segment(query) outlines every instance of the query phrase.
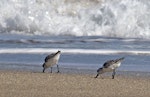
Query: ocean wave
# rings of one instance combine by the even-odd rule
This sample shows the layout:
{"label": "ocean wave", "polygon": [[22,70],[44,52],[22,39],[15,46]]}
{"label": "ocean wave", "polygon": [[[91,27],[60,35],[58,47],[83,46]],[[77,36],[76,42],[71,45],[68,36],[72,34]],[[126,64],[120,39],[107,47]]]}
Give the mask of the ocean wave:
{"label": "ocean wave", "polygon": [[83,36],[98,36],[117,37],[130,38],[128,37],[141,38],[150,38],[150,18],[149,20],[150,14],[150,1],[148,0],[87,0],[81,0],[83,1],[75,0],[20,0],[1,0],[0,3],[0,33],[10,33],[40,35],[56,35],[54,36],[60,35]]}
{"label": "ocean wave", "polygon": [[105,49],[106,50],[102,49],[97,50],[89,49],[65,49],[55,48],[51,49],[45,48],[2,48],[4,49],[0,49],[0,54],[5,54],[3,53],[12,54],[23,54],[21,53],[25,54],[23,53],[28,54],[33,54],[46,53],[50,53],[55,52],[59,50],[63,51],[62,52],[62,53],[67,54],[96,54],[111,55],[109,54],[114,55],[118,54],[129,55],[150,55],[150,51],[142,50],[111,50],[107,49],[109,50]]}

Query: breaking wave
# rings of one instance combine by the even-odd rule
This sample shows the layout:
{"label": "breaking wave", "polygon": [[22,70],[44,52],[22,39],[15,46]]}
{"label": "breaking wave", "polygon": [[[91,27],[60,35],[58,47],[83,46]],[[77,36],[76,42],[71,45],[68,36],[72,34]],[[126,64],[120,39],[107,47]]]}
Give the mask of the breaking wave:
{"label": "breaking wave", "polygon": [[60,35],[83,36],[105,36],[109,37],[138,38],[150,38],[150,0],[80,0],[25,0],[1,0],[0,3],[0,33],[10,33],[40,35]]}

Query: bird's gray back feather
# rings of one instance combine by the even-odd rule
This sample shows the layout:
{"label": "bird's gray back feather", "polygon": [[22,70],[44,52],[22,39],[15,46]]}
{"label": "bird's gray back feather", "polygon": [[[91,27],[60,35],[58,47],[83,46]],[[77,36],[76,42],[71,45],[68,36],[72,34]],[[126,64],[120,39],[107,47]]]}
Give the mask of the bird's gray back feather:
{"label": "bird's gray back feather", "polygon": [[105,68],[107,68],[116,62],[114,60],[110,60],[106,62],[103,64],[104,69]]}
{"label": "bird's gray back feather", "polygon": [[55,56],[54,52],[53,54],[51,54],[47,56],[46,55],[45,62],[49,62],[47,61]]}
{"label": "bird's gray back feather", "polygon": [[104,68],[107,68],[112,65],[116,63],[120,62],[125,58],[123,57],[115,60],[112,60],[106,61],[103,65]]}

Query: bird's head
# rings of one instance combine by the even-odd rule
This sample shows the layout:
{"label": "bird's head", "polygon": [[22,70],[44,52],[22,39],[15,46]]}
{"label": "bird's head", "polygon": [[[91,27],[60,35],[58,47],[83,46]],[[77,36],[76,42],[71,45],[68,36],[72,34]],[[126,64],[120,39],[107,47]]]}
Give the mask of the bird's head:
{"label": "bird's head", "polygon": [[60,54],[61,54],[61,51],[58,50],[55,54],[55,55]]}
{"label": "bird's head", "polygon": [[58,53],[60,53],[62,52],[58,50],[57,54]]}

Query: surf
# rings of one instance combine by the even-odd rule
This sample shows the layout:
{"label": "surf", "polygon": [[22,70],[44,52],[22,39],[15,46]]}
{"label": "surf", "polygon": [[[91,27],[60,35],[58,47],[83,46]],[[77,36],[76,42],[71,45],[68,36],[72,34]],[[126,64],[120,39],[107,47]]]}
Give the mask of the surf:
{"label": "surf", "polygon": [[150,27],[149,29],[150,23],[150,19],[149,21],[150,13],[150,1],[148,0],[92,0],[84,0],[80,1],[70,0],[21,0],[23,1],[16,0],[10,1],[12,0],[1,0],[0,2],[1,8],[0,6],[0,11],[2,14],[0,16],[0,33],[6,33],[30,35],[40,35],[59,36],[63,35],[68,36],[99,36],[112,37],[135,38],[150,38]]}

